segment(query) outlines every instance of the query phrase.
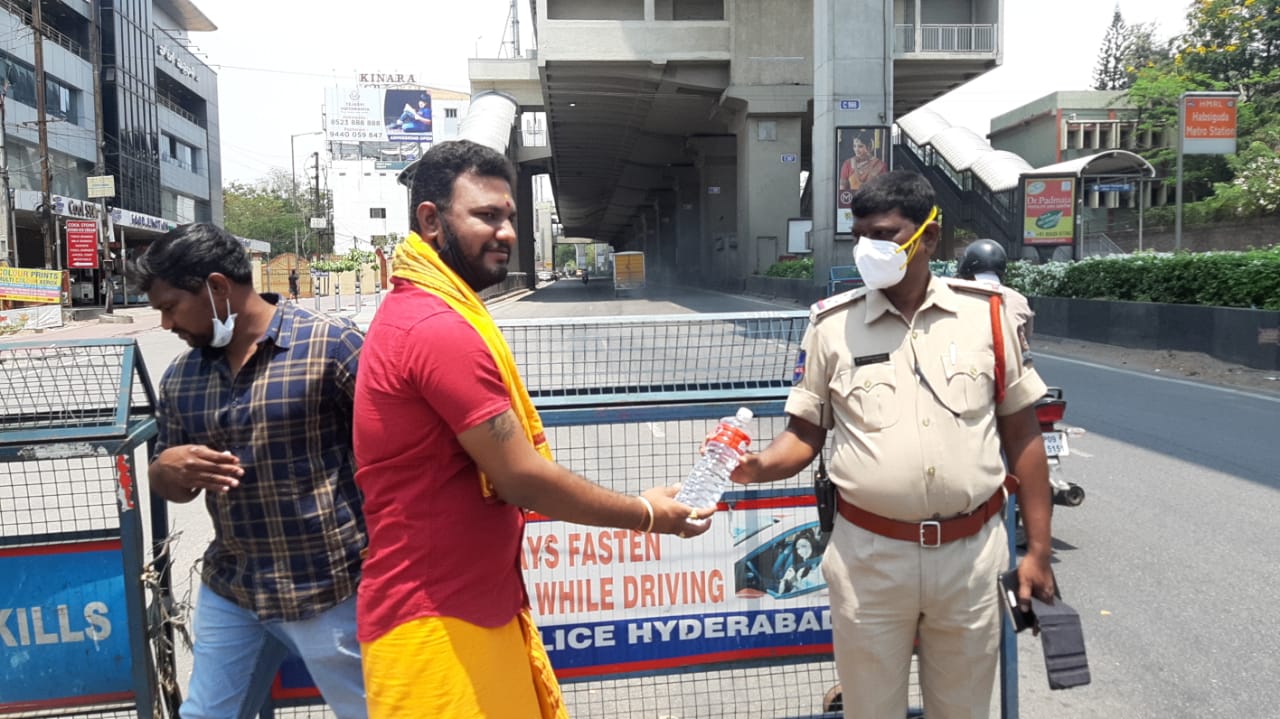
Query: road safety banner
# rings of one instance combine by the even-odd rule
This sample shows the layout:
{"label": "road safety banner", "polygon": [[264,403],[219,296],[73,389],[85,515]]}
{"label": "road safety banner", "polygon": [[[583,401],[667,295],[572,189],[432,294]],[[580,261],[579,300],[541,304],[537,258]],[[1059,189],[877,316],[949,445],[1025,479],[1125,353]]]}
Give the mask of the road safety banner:
{"label": "road safety banner", "polygon": [[522,553],[527,588],[541,634],[559,678],[602,677],[784,656],[831,654],[831,624],[826,587],[818,567],[827,538],[819,529],[812,494],[754,499],[754,494],[734,493],[726,497],[735,509],[715,515],[710,531],[693,539],[623,530],[593,528],[550,520],[529,521]]}
{"label": "road safety banner", "polygon": [[121,545],[115,540],[85,544],[47,546],[0,550],[0,577],[10,578],[0,584],[0,713],[65,705],[73,698],[76,704],[122,701],[133,697],[132,670]]}

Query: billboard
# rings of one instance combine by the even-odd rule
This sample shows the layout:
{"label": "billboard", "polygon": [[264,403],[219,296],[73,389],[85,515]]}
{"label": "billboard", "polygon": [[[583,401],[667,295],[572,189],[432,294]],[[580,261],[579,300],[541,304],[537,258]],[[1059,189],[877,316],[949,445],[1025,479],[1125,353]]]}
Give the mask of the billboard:
{"label": "billboard", "polygon": [[1045,245],[1072,244],[1074,240],[1075,218],[1074,214],[1076,178],[1072,177],[1046,177],[1042,178],[1024,178],[1023,243],[1029,245]]}
{"label": "billboard", "polygon": [[1183,96],[1183,121],[1182,146],[1184,154],[1229,154],[1236,152],[1237,96],[1233,93],[1216,93],[1199,95],[1188,93]]}
{"label": "billboard", "polygon": [[24,268],[0,267],[0,300],[7,300],[37,303],[57,303],[61,302],[62,280],[62,272],[58,270],[51,270]]}
{"label": "billboard", "polygon": [[397,89],[377,87],[355,87],[351,88],[331,88],[326,93],[325,133],[328,141],[357,142],[431,142],[433,138],[431,94],[427,89]]}
{"label": "billboard", "polygon": [[864,126],[860,127],[836,127],[836,215],[835,234],[851,234],[854,222],[851,207],[853,195],[865,182],[890,170],[890,141],[889,128],[882,126]]}

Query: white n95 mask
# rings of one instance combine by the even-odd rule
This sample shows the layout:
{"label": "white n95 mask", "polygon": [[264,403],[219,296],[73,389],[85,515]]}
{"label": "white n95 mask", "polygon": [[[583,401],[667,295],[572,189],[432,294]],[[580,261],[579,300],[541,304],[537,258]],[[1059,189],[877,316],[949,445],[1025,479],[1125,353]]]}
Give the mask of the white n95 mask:
{"label": "white n95 mask", "polygon": [[213,333],[210,345],[215,348],[223,348],[229,344],[233,336],[236,314],[231,313],[230,303],[227,299],[227,320],[219,320],[211,287],[206,283],[213,311],[212,325]]}
{"label": "white n95 mask", "polygon": [[854,260],[860,276],[867,287],[871,289],[885,289],[898,284],[905,276],[907,261],[899,256],[902,249],[896,242],[872,239],[860,236],[854,250]]}
{"label": "white n95 mask", "polygon": [[896,285],[904,278],[907,267],[920,245],[920,240],[925,229],[939,214],[936,205],[925,220],[906,243],[899,245],[894,241],[876,240],[863,236],[859,238],[854,250],[854,260],[860,276],[867,287],[871,289],[885,289]]}

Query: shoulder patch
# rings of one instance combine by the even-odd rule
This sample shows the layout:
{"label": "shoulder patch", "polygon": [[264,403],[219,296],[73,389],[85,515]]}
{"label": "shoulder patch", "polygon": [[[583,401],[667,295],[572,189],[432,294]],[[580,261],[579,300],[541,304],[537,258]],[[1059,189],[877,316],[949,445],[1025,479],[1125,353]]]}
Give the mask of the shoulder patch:
{"label": "shoulder patch", "polygon": [[869,290],[865,286],[833,295],[818,301],[810,306],[810,322],[815,322],[821,317],[835,310],[849,306],[852,302],[865,296]]}
{"label": "shoulder patch", "polygon": [[1001,287],[986,282],[975,280],[968,280],[952,277],[941,278],[951,288],[955,290],[972,292],[989,296],[1002,294]]}

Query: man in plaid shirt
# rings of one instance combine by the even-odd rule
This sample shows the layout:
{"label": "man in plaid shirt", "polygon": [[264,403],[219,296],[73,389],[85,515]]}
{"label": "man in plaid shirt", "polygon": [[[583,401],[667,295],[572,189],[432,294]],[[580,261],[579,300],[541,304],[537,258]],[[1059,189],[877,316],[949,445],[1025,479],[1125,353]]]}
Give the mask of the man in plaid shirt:
{"label": "man in plaid shirt", "polygon": [[195,640],[193,676],[181,712],[183,719],[235,718],[262,705],[277,667],[290,650],[302,658],[321,693],[340,719],[366,716],[359,644],[355,632],[355,595],[366,538],[361,496],[355,484],[351,430],[355,377],[362,336],[350,320],[331,318],[253,290],[250,260],[237,238],[210,223],[177,227],[153,243],[139,262],[140,284],[165,327],[193,348],[174,360],[161,381],[158,402],[159,438],[149,470],[151,490],[171,502],[188,503],[203,493],[215,535],[205,554],[194,620]]}

